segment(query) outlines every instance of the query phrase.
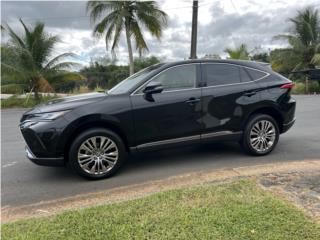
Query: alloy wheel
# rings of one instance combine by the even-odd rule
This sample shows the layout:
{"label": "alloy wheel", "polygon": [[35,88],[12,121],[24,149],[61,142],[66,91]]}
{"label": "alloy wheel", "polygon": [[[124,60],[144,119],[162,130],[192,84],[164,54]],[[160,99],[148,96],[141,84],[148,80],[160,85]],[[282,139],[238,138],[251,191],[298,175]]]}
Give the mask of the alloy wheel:
{"label": "alloy wheel", "polygon": [[256,122],[251,129],[250,134],[250,144],[252,148],[256,151],[260,153],[266,152],[270,149],[271,149],[275,142],[276,138],[276,129],[274,125],[271,121],[266,120],[262,120],[257,122]]}
{"label": "alloy wheel", "polygon": [[108,172],[114,167],[117,162],[119,157],[119,153],[118,148],[114,141],[107,137],[103,136],[96,136],[88,139],[83,142],[80,146],[78,152],[78,162],[81,168],[87,173],[96,175],[100,175],[104,174]]}

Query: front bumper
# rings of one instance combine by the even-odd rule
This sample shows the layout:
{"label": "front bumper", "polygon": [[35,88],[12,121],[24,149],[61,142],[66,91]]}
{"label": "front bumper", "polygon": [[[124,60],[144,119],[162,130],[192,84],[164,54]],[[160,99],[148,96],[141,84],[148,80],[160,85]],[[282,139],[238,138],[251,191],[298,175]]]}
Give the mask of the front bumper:
{"label": "front bumper", "polygon": [[64,155],[63,150],[57,147],[61,141],[61,132],[65,123],[63,118],[56,121],[25,121],[20,124],[20,129],[27,146],[25,151],[28,159],[29,159],[36,164],[46,166],[60,166],[64,165]]}
{"label": "front bumper", "polygon": [[33,162],[34,163],[38,165],[45,166],[64,166],[65,164],[65,162],[63,157],[57,158],[42,158],[44,157],[39,158],[34,155],[28,146],[26,146],[25,149],[27,158]]}

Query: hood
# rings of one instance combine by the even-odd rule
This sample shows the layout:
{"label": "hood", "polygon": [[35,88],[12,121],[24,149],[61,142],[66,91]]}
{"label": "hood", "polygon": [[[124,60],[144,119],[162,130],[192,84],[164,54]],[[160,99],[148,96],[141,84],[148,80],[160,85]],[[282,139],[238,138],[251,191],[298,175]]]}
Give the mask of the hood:
{"label": "hood", "polygon": [[82,94],[71,96],[60,98],[48,101],[48,102],[38,106],[33,109],[29,110],[31,111],[26,112],[26,114],[31,114],[35,113],[48,112],[61,111],[71,109],[101,100],[108,96],[107,95],[107,94],[103,92],[93,92],[95,93],[90,93]]}

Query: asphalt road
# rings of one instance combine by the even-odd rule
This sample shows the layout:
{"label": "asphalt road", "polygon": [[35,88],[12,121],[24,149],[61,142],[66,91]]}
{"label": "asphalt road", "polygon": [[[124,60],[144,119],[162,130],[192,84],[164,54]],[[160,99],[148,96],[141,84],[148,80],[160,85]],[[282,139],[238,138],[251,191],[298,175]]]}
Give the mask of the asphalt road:
{"label": "asphalt road", "polygon": [[26,110],[20,109],[2,110],[1,137],[1,184],[2,190],[1,194],[2,206],[15,206],[48,200],[107,189],[137,183],[165,178],[171,176],[194,171],[254,165],[269,163],[316,159],[320,159],[320,96],[295,96],[297,103],[296,123],[290,131],[281,136],[277,147],[270,155],[262,157],[252,157],[245,155],[237,143],[229,143],[209,144],[193,147],[187,147],[171,150],[165,150],[136,155],[130,158],[118,174],[111,178],[98,181],[88,181],[79,177],[66,168],[54,168],[37,166],[25,158],[24,147],[24,142],[18,128],[18,124],[21,114]]}

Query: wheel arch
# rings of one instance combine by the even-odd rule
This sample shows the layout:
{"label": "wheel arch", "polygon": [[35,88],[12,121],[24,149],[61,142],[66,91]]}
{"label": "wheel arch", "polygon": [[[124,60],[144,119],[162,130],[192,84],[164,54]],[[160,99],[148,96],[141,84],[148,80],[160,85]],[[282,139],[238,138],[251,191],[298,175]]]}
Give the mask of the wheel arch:
{"label": "wheel arch", "polygon": [[63,152],[65,159],[66,163],[68,160],[68,152],[72,143],[73,139],[74,139],[80,134],[85,131],[89,129],[98,128],[102,128],[110,130],[117,134],[122,140],[125,146],[126,152],[130,150],[129,146],[129,142],[124,130],[122,129],[121,128],[118,123],[109,119],[93,117],[86,117],[85,121],[84,119],[77,120],[77,123],[70,123],[70,125],[76,124],[75,125],[77,126],[67,130],[63,136],[64,140],[61,141],[61,146],[60,146]]}
{"label": "wheel arch", "polygon": [[276,107],[272,106],[264,106],[259,108],[258,108],[249,113],[245,119],[242,124],[242,130],[245,127],[249,119],[254,115],[261,114],[265,114],[270,116],[274,118],[278,125],[278,127],[281,134],[283,130],[283,127],[284,119],[280,111]]}

